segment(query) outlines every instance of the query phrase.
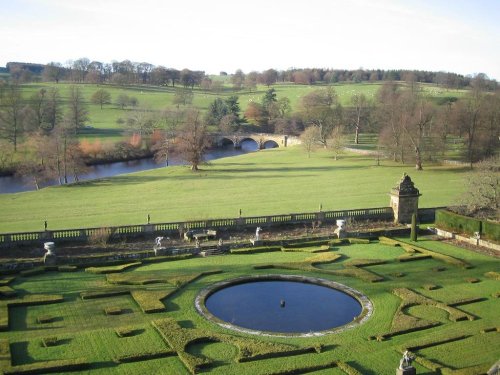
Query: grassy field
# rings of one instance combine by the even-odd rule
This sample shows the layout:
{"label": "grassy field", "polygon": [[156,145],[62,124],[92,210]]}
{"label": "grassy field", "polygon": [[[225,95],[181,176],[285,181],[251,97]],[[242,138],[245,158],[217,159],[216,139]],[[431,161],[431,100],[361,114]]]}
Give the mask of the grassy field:
{"label": "grassy field", "polygon": [[382,161],[379,167],[373,157],[347,154],[335,161],[331,155],[322,150],[312,154],[309,159],[303,148],[295,147],[272,149],[214,161],[195,174],[184,166],[163,168],[63,186],[45,188],[39,191],[0,195],[0,205],[2,212],[0,219],[0,232],[43,230],[44,219],[48,221],[50,229],[54,229],[136,224],[145,222],[148,213],[153,223],[224,217],[237,217],[240,208],[245,216],[253,216],[316,211],[321,203],[324,210],[335,210],[355,208],[388,207],[390,190],[398,182],[404,172],[408,172],[423,195],[420,199],[420,207],[433,207],[453,204],[457,196],[463,192],[465,169],[447,166],[424,166],[425,170],[417,172],[411,166]]}
{"label": "grassy field", "polygon": [[[123,131],[123,126],[117,123],[118,118],[125,119],[133,109],[129,107],[122,109],[114,103],[120,94],[136,97],[139,102],[138,108],[144,108],[152,110],[159,110],[172,106],[175,89],[171,87],[141,86],[122,86],[87,84],[80,84],[89,109],[89,124],[95,128],[82,130],[80,138],[92,139],[97,138],[116,140],[120,139]],[[239,95],[239,102],[243,114],[249,103],[253,101],[261,102],[264,93],[269,89],[265,86],[260,85],[254,90],[250,91],[244,90],[236,92],[227,86],[219,93],[204,91],[198,88],[193,89],[193,106],[203,111],[207,110],[209,106],[216,97],[227,97],[231,95]],[[364,93],[369,99],[373,99],[382,83],[370,83],[352,84],[348,83],[333,85],[339,96],[341,103],[345,106],[349,106],[352,95],[357,92]],[[278,98],[288,97],[293,111],[297,110],[300,98],[314,90],[321,89],[324,85],[307,85],[277,84],[272,86],[276,91]],[[34,83],[22,86],[25,99],[42,88],[57,87],[60,91],[63,102],[67,101],[71,84],[65,83]],[[434,98],[447,97],[460,97],[466,91],[447,90],[431,85],[422,85],[424,91]],[[99,105],[90,103],[90,98],[94,92],[102,88],[106,89],[111,95],[112,104],[105,104],[101,110]]]}
{"label": "grassy field", "polygon": [[[17,275],[8,285],[24,300],[42,294],[56,294],[65,298],[62,302],[42,305],[22,306],[4,306],[17,298],[0,300],[1,319],[8,313],[9,321],[8,330],[0,333],[0,371],[9,367],[6,345],[10,348],[11,364],[15,366],[39,366],[45,362],[81,358],[90,366],[84,374],[188,374],[186,367],[190,363],[209,363],[205,371],[214,374],[228,374],[255,375],[295,373],[384,375],[394,373],[404,348],[412,347],[417,357],[417,373],[429,375],[436,373],[435,368],[444,367],[448,374],[483,374],[499,357],[500,339],[498,319],[500,281],[484,276],[488,272],[498,270],[499,263],[497,259],[460,249],[447,244],[421,239],[417,244],[434,256],[400,264],[397,258],[406,255],[405,249],[378,243],[335,246],[327,254],[340,255],[339,260],[305,271],[299,266],[312,255],[307,252],[283,252],[198,258],[143,265],[112,276],[119,276],[122,283],[130,279],[131,285],[115,285],[111,275],[82,272],[47,272],[32,276]],[[374,313],[366,323],[340,333],[310,338],[281,338],[246,335],[223,329],[198,315],[194,307],[194,298],[201,289],[216,282],[244,275],[270,273],[307,275],[333,280],[353,287],[368,296],[374,305]],[[165,310],[146,315],[131,291],[148,295],[170,295],[161,301]],[[364,281],[355,273],[341,273],[355,262],[374,265],[363,266],[363,270],[383,278],[379,283]],[[242,347],[249,348],[245,355],[255,351],[264,354],[263,358],[255,357],[246,362],[237,362]],[[254,267],[269,265],[297,266],[295,270],[277,268],[261,270]],[[321,352],[299,353],[297,349],[321,346]],[[114,290],[125,290],[125,294],[107,297],[96,293],[108,293]],[[405,320],[422,328],[413,332],[403,330],[409,327]],[[156,280],[155,284],[135,285],[135,280]],[[162,331],[161,324],[174,327],[174,332]],[[110,315],[104,312],[110,309],[119,309],[120,314]],[[196,278],[192,276],[208,271],[220,271]],[[83,298],[85,292],[94,292],[94,299]],[[129,357],[136,357],[135,362],[118,363]],[[154,353],[149,360],[140,357],[146,353]],[[55,342],[54,346],[42,346],[43,342]],[[319,365],[318,371],[306,370]],[[126,337],[119,337],[118,333],[127,332]],[[372,339],[386,335],[382,341]],[[37,323],[42,316],[47,322]],[[162,358],[153,358],[158,352]]]}

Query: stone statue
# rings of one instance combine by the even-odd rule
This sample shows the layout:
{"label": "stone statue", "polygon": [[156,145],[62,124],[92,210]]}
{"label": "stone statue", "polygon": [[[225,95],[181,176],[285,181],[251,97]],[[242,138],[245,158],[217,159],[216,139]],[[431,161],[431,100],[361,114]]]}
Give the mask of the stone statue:
{"label": "stone statue", "polygon": [[44,248],[46,251],[43,258],[44,264],[49,265],[55,265],[57,262],[57,258],[55,252],[54,253],[55,246],[54,242],[45,242],[44,244]]}
{"label": "stone statue", "polygon": [[162,247],[161,241],[165,238],[163,237],[156,237],[155,243],[155,247],[159,248]]}
{"label": "stone statue", "polygon": [[195,246],[198,250],[200,247],[200,242],[198,238],[196,238]]}
{"label": "stone statue", "polygon": [[406,350],[403,355],[403,357],[400,361],[399,369],[403,370],[411,367],[411,362],[416,358],[407,350]]}
{"label": "stone statue", "polygon": [[260,236],[259,235],[262,229],[261,227],[257,227],[256,229],[255,236],[255,241],[259,241],[260,240]]}
{"label": "stone statue", "polygon": [[221,248],[223,245],[223,241],[221,237],[218,242],[218,248]]}
{"label": "stone statue", "polygon": [[334,230],[334,234],[336,234],[338,238],[342,238],[346,237],[346,221],[344,220],[336,220],[336,224],[337,228]]}

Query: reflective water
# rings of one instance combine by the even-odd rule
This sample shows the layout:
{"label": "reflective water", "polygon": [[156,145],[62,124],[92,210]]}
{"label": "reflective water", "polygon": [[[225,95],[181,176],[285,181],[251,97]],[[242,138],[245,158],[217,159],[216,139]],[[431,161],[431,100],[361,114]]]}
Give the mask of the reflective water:
{"label": "reflective water", "polygon": [[287,333],[304,333],[327,330],[344,325],[350,322],[361,313],[362,308],[359,302],[351,296],[338,290],[323,286],[307,283],[291,281],[272,280],[270,281],[257,281],[234,285],[222,289],[209,296],[205,302],[207,309],[218,318],[238,326],[254,330]]}
{"label": "reflective water", "polygon": [[[90,166],[88,172],[79,176],[79,180],[88,180],[114,176],[122,174],[164,167],[166,164],[158,164],[152,159],[143,159],[121,162],[110,163]],[[221,158],[235,156],[259,150],[257,145],[254,141],[248,140],[242,142],[242,149],[236,149],[231,145],[227,145],[222,148],[209,150],[204,157],[208,161]],[[0,193],[11,193],[36,190],[31,178],[18,176],[7,176],[5,177],[0,177]],[[185,164],[177,157],[172,157],[169,161],[169,166],[176,165],[180,165]],[[41,185],[43,186],[56,185],[58,182],[54,180]],[[69,181],[73,182],[72,176]]]}

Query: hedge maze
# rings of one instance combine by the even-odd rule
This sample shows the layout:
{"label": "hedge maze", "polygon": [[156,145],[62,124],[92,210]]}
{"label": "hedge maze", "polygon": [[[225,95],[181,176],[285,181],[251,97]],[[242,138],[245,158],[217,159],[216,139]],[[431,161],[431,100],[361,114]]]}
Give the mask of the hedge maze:
{"label": "hedge maze", "polygon": [[[416,355],[417,372],[468,375],[485,373],[500,355],[500,327],[498,319],[500,288],[499,259],[456,248],[447,244],[424,239],[417,243],[389,238],[381,238],[377,241],[353,239],[326,241],[309,240],[290,245],[233,249],[229,255],[202,258],[184,257],[159,257],[150,261],[108,266],[95,266],[84,269],[74,266],[39,268],[0,278],[0,371],[5,374],[72,373],[106,374],[137,373],[193,374],[197,373],[265,375],[306,374],[386,374],[395,372],[402,352],[409,350]],[[224,329],[200,316],[194,308],[194,299],[201,289],[217,282],[241,276],[271,273],[307,275],[337,281],[362,291],[374,304],[374,314],[364,324],[335,334],[302,338],[249,335]]]}

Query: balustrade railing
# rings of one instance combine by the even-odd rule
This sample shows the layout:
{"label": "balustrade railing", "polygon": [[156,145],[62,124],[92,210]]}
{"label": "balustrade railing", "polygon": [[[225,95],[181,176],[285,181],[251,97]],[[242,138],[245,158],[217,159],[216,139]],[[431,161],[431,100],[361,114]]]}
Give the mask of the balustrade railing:
{"label": "balustrade railing", "polygon": [[[381,207],[380,208],[358,209],[285,214],[251,217],[225,218],[183,222],[157,223],[137,225],[58,230],[50,230],[35,232],[13,233],[6,233],[0,234],[0,247],[10,246],[18,244],[38,244],[42,242],[55,240],[59,242],[87,241],[93,236],[99,236],[105,230],[114,239],[123,239],[135,237],[157,235],[170,235],[195,229],[240,229],[258,226],[266,227],[290,224],[310,224],[320,222],[325,223],[334,222],[338,219],[369,220],[390,220],[394,219],[392,207]],[[419,209],[419,216],[433,218],[435,208]]]}

